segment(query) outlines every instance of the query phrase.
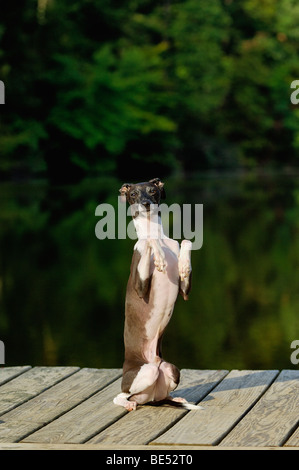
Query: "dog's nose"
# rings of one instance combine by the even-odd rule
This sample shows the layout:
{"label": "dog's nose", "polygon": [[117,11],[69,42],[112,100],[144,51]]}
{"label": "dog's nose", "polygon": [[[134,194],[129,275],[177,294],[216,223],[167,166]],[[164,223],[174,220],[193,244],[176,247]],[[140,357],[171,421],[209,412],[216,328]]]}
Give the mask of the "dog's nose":
{"label": "dog's nose", "polygon": [[147,208],[152,204],[152,201],[151,201],[147,199],[146,200],[142,200],[140,203]]}

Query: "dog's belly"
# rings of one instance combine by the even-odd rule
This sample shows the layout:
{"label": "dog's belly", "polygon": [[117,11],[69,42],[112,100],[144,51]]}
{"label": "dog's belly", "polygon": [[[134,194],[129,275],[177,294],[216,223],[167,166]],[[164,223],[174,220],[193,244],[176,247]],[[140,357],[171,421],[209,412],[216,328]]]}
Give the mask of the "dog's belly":
{"label": "dog's belly", "polygon": [[142,360],[148,362],[155,362],[158,354],[158,342],[164,331],[171,317],[177,297],[179,288],[179,281],[177,261],[177,256],[173,253],[165,251],[167,264],[166,273],[158,272],[152,261],[152,276],[150,289],[148,299],[143,299],[138,297],[134,289],[130,288],[127,294],[125,331],[124,335],[126,350],[130,356],[138,357]]}
{"label": "dog's belly", "polygon": [[145,324],[148,339],[153,339],[158,334],[162,334],[166,327],[171,317],[178,294],[178,282],[176,283],[170,281],[167,273],[165,274],[155,270],[152,277],[150,298],[152,298],[152,303],[148,318]]}

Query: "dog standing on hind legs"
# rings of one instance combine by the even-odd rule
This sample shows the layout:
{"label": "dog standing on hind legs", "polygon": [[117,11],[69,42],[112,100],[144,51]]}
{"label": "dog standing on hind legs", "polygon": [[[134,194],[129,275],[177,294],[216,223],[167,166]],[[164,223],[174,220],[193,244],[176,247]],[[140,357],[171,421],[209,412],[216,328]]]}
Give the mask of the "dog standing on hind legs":
{"label": "dog standing on hind legs", "polygon": [[121,196],[125,197],[131,207],[132,215],[138,238],[134,248],[130,274],[127,286],[125,308],[125,326],[124,330],[125,358],[123,366],[122,392],[113,399],[115,404],[123,406],[129,411],[135,410],[138,404],[144,404],[150,402],[170,401],[175,405],[190,409],[201,408],[186,402],[183,398],[171,398],[170,393],[179,385],[180,373],[176,366],[163,360],[161,352],[161,342],[164,331],[171,317],[179,291],[186,301],[191,285],[191,242],[187,240],[182,241],[181,249],[178,242],[169,238],[164,235],[158,208],[161,200],[165,198],[164,185],[160,179],[156,178],[149,181],[135,184],[123,184],[120,190]]}

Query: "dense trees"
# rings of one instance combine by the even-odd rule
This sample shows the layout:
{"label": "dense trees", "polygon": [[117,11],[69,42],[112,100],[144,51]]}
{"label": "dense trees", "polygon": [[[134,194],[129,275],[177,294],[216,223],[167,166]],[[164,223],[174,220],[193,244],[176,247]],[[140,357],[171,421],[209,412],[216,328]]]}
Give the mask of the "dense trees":
{"label": "dense trees", "polygon": [[[284,368],[290,366],[290,345],[298,333],[298,282],[294,274],[299,265],[298,224],[299,193],[297,176],[275,178],[271,171],[262,179],[259,172],[247,172],[244,177],[207,174],[198,170],[297,166],[299,153],[299,105],[290,103],[291,81],[299,79],[299,7],[294,0],[12,0],[0,8],[0,78],[5,84],[6,104],[0,107],[0,178],[10,180],[0,184],[0,333],[6,347],[8,364],[63,364],[118,368],[122,363],[123,306],[133,243],[129,240],[97,240],[94,233],[96,223],[95,208],[104,201],[116,204],[120,183],[143,177],[166,177],[167,203],[204,203],[204,247],[192,253],[194,287],[188,303],[178,300],[174,318],[165,337],[165,349],[172,361],[181,367],[208,368]],[[48,184],[48,180],[64,184]]]}
{"label": "dense trees", "polygon": [[1,11],[0,26],[0,77],[6,85],[6,106],[1,108],[0,125],[1,175],[45,174],[60,181],[96,174],[113,174],[125,178],[129,167],[131,176],[140,174],[139,167],[141,162],[146,172],[163,175],[179,171],[192,171],[205,168],[222,168],[242,166],[297,164],[299,142],[298,120],[299,108],[290,104],[290,82],[299,77],[299,35],[298,31],[299,9],[294,0],[189,0],[157,2],[150,0],[109,1],[105,0],[65,1],[17,0]]}

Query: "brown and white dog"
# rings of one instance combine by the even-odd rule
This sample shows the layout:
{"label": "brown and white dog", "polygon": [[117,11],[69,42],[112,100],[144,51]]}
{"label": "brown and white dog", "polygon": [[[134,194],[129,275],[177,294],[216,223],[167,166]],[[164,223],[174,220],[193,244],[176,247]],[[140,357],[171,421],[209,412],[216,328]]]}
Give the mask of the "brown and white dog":
{"label": "brown and white dog", "polygon": [[122,392],[113,400],[115,404],[123,406],[129,411],[136,409],[137,404],[144,404],[150,402],[171,401],[178,406],[182,406],[189,409],[200,408],[188,403],[182,398],[172,398],[169,394],[178,386],[180,378],[180,371],[174,365],[163,360],[161,352],[161,342],[164,331],[171,317],[179,291],[187,301],[191,283],[191,242],[187,240],[183,241],[180,248],[178,242],[164,235],[158,208],[161,200],[165,198],[164,183],[156,178],[150,181],[134,184],[123,184],[120,190],[121,196],[125,197],[130,205],[134,223],[137,232],[138,240],[134,248],[130,275],[127,286],[125,308],[125,326],[124,330],[125,358],[123,366]]}

